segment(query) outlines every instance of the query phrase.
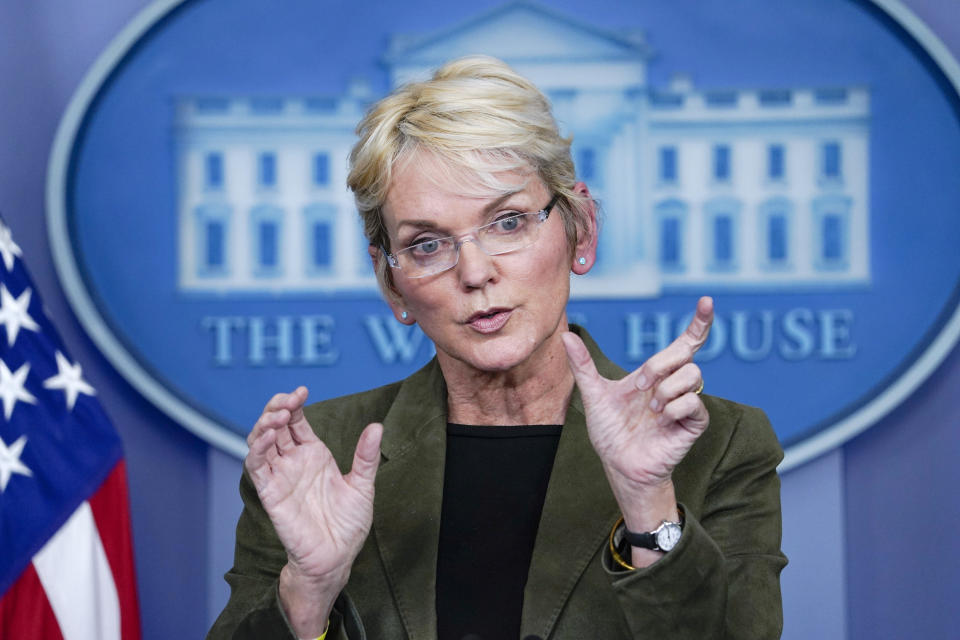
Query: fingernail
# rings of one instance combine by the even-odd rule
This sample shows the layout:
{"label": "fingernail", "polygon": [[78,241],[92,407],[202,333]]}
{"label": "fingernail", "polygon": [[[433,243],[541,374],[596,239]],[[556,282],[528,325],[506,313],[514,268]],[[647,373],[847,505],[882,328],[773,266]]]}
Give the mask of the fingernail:
{"label": "fingernail", "polygon": [[659,411],[659,404],[658,399],[654,398],[650,400],[649,407],[649,408],[655,412]]}
{"label": "fingernail", "polygon": [[647,378],[644,374],[640,374],[636,380],[636,385],[638,389],[643,390],[647,390],[649,382]]}

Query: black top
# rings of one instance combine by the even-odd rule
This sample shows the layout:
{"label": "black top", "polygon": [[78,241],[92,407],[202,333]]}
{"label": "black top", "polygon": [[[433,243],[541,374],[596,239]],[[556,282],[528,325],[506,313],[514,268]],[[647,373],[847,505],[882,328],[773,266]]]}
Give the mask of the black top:
{"label": "black top", "polygon": [[562,426],[471,426],[448,424],[436,590],[439,640],[515,640],[519,637],[523,594],[541,513]]}

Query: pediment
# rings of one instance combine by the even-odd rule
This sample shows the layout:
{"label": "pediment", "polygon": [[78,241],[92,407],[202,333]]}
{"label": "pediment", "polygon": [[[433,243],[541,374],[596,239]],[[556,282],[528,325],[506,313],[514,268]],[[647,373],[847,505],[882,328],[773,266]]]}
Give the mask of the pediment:
{"label": "pediment", "polygon": [[502,5],[453,27],[426,35],[398,34],[391,41],[385,60],[388,66],[412,66],[433,68],[453,58],[474,54],[493,55],[513,65],[546,61],[555,62],[627,62],[642,63],[649,55],[649,49],[639,32],[622,33],[599,29],[537,3],[521,0]]}

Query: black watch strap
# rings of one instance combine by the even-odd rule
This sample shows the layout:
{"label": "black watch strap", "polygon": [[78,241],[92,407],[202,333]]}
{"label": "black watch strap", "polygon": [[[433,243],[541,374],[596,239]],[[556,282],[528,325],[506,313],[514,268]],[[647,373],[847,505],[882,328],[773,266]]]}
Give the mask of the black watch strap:
{"label": "black watch strap", "polygon": [[646,532],[640,533],[632,532],[624,526],[623,531],[625,540],[632,546],[640,548],[653,549],[658,549],[659,547],[654,533],[650,532]]}

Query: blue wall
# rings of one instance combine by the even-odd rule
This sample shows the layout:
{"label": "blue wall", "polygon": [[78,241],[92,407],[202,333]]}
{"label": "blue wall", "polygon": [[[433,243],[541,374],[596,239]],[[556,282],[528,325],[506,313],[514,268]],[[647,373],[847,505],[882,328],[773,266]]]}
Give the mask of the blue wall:
{"label": "blue wall", "polygon": [[[0,210],[12,229],[50,313],[124,439],[128,464],[144,634],[145,639],[201,638],[225,595],[221,574],[230,566],[232,531],[237,512],[236,485],[240,464],[193,437],[147,402],[114,371],[84,333],[68,305],[54,271],[44,223],[44,188],[48,155],[60,117],[85,72],[112,39],[147,2],[143,0],[116,0],[96,6],[64,0],[5,2],[0,7]],[[960,503],[953,491],[960,483],[960,405],[953,390],[960,389],[960,351],[955,350],[928,381],[893,413],[847,445],[784,475],[785,549],[792,561],[783,576],[787,638],[942,638],[956,636],[954,604],[960,597],[960,569],[954,531],[960,523]],[[960,57],[960,8],[954,0],[904,0],[945,42],[955,57]]]}

